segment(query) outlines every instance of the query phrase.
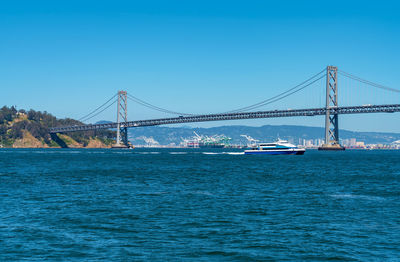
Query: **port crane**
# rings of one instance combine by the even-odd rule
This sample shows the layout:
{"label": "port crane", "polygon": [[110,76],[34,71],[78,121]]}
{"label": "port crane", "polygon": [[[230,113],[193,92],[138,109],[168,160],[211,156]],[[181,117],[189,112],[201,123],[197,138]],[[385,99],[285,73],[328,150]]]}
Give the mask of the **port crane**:
{"label": "port crane", "polygon": [[240,135],[240,136],[245,138],[247,139],[249,143],[248,144],[249,147],[256,145],[259,140],[257,140],[251,137],[252,136],[244,135]]}

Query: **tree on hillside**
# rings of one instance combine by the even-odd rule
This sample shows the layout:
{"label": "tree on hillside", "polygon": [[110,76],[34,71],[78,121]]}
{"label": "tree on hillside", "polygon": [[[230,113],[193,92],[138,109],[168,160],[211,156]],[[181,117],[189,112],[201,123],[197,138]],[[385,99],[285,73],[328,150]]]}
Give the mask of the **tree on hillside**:
{"label": "tree on hillside", "polygon": [[[5,143],[11,147],[15,140],[23,138],[25,129],[27,131],[33,136],[39,140],[44,142],[49,145],[54,145],[54,144],[49,133],[49,128],[57,126],[82,125],[82,122],[72,119],[67,118],[65,119],[59,119],[45,111],[43,112],[32,110],[32,109],[27,112],[22,109],[18,111],[15,106],[9,107],[5,106],[0,109],[0,140],[3,145]],[[86,146],[90,141],[90,139],[95,137],[101,140],[106,144],[111,142],[115,135],[115,132],[107,130],[101,130],[96,132],[92,131],[71,133],[69,136],[79,143],[81,143]],[[28,119],[19,119],[19,121],[14,121],[18,116],[18,114],[26,114]]]}
{"label": "tree on hillside", "polygon": [[15,117],[17,112],[15,108],[16,107],[13,107],[9,108],[5,106],[0,109],[0,122],[8,121],[12,121]]}

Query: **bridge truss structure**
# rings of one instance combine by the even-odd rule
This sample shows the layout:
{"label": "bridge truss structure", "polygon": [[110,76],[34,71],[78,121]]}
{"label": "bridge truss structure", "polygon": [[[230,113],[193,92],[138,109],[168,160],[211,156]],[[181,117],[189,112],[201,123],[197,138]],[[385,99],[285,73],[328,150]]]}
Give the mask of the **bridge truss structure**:
{"label": "bridge truss structure", "polygon": [[[325,76],[321,76],[322,71],[316,75],[302,83],[303,86],[299,85],[282,93],[279,95],[247,107],[225,113],[195,115],[175,112],[157,107],[130,95],[125,91],[120,91],[106,103],[117,97],[117,122],[112,123],[92,124],[68,126],[50,128],[50,134],[103,129],[117,129],[116,147],[124,147],[128,146],[128,128],[174,124],[198,122],[234,120],[247,119],[293,117],[316,116],[325,115],[325,143],[323,147],[331,147],[339,146],[339,114],[346,114],[385,113],[400,112],[400,104],[393,104],[373,105],[369,104],[361,106],[339,106],[338,97],[338,72],[345,76],[370,85],[393,92],[400,93],[400,90],[394,89],[379,85],[338,70],[338,68],[333,66],[327,66]],[[258,108],[286,97],[299,91],[324,77],[326,77],[326,106],[322,108],[295,109],[243,112],[244,111]],[[128,99],[161,112],[180,115],[177,117],[132,121],[128,121],[127,116],[127,101]],[[111,104],[99,112],[100,113],[111,106]],[[88,119],[89,114],[82,119]]]}
{"label": "bridge truss structure", "polygon": [[170,118],[165,118],[133,121],[98,124],[79,125],[73,126],[59,127],[51,128],[49,133],[59,133],[79,131],[86,131],[100,129],[107,129],[120,127],[121,128],[138,127],[162,125],[197,122],[218,121],[234,120],[247,119],[268,118],[293,117],[312,116],[326,115],[328,111],[329,115],[350,114],[379,113],[389,113],[400,112],[400,104],[395,104],[391,105],[375,105],[361,106],[329,108],[330,109],[322,108],[304,109],[284,110],[262,111],[242,113],[211,114],[191,116],[186,116]]}

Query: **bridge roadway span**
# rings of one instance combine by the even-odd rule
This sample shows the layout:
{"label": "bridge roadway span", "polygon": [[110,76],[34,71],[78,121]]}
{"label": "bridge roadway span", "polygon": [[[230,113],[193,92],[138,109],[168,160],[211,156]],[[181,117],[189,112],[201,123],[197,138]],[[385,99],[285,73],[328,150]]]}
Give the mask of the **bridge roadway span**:
{"label": "bridge roadway span", "polygon": [[[215,121],[234,120],[245,119],[268,118],[289,117],[312,116],[325,115],[327,108],[315,108],[313,109],[303,109],[263,111],[240,113],[229,113],[213,114],[173,117],[175,118],[167,118],[122,122],[120,123],[121,127],[137,127],[184,123],[197,122]],[[377,105],[355,106],[330,108],[330,114],[350,114],[373,113],[380,113],[378,112],[389,113],[400,112],[400,104],[393,104],[389,105]],[[70,126],[50,128],[50,133],[58,133],[104,129],[117,128],[117,123],[106,123],[104,124],[94,124]]]}

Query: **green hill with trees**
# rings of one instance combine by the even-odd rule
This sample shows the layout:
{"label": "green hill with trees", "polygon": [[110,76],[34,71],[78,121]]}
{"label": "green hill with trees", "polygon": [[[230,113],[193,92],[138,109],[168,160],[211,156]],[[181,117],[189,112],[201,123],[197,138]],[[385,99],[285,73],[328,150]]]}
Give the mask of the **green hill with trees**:
{"label": "green hill with trees", "polygon": [[58,119],[54,116],[46,112],[35,111],[33,110],[26,111],[22,109],[18,110],[14,107],[9,107],[5,106],[0,109],[0,147],[87,147],[110,147],[114,142],[115,132],[107,130],[76,132],[65,134],[50,135],[49,128],[57,126],[76,125],[84,124],[74,119]]}

